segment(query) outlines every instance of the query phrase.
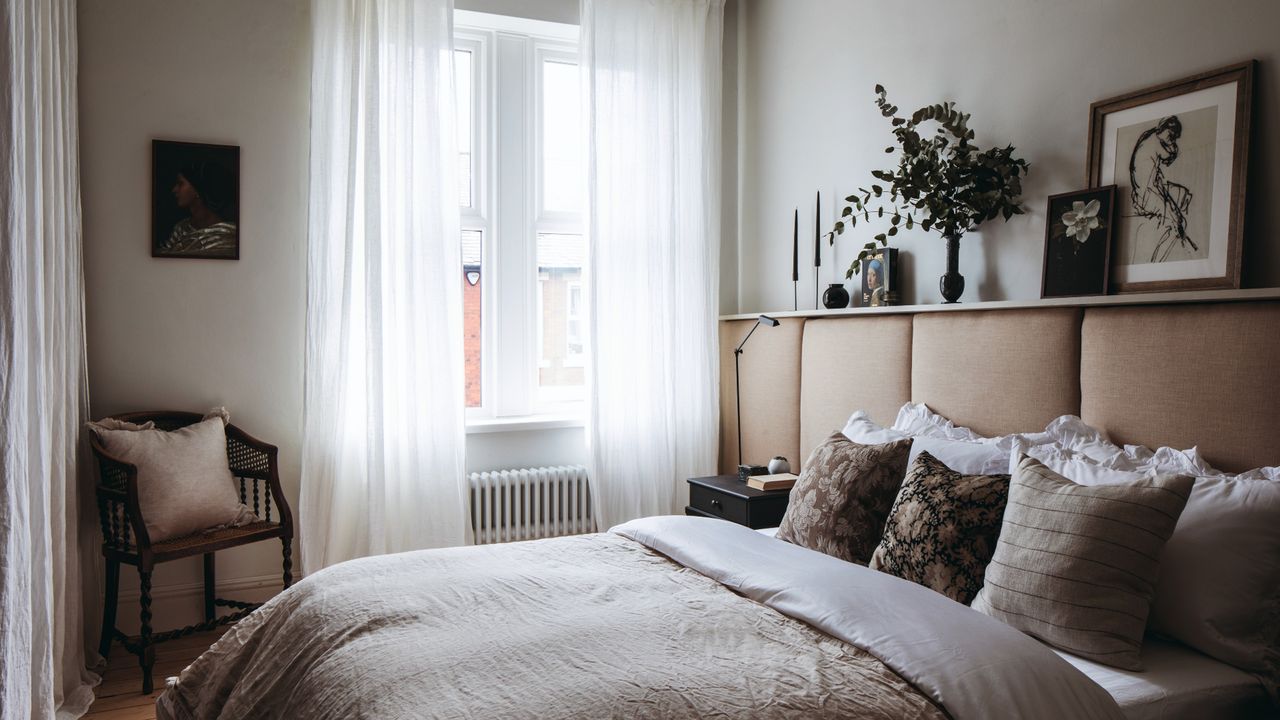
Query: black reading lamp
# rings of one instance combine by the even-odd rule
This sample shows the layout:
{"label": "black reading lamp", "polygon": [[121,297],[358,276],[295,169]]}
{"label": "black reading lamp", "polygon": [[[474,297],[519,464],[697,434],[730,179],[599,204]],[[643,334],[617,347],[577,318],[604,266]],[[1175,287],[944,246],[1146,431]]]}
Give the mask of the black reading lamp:
{"label": "black reading lamp", "polygon": [[768,474],[768,467],[743,464],[742,453],[742,434],[740,388],[739,358],[743,352],[743,348],[751,336],[759,326],[763,325],[771,327],[779,326],[780,321],[763,314],[758,316],[757,320],[740,344],[734,350],[735,374],[735,392],[737,409],[738,437],[738,470],[739,478],[745,480],[748,476]]}

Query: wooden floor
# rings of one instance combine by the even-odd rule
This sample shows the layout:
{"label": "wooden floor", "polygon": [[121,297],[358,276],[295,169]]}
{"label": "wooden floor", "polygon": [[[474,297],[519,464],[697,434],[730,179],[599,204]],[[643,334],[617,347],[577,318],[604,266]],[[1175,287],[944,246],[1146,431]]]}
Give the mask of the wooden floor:
{"label": "wooden floor", "polygon": [[136,656],[129,654],[119,642],[113,645],[102,683],[95,690],[96,699],[84,718],[88,720],[155,720],[155,700],[164,690],[166,678],[177,674],[201,654],[227,630],[223,627],[209,632],[199,633],[156,645],[156,661],[153,673],[155,692],[149,695],[142,694],[142,675]]}

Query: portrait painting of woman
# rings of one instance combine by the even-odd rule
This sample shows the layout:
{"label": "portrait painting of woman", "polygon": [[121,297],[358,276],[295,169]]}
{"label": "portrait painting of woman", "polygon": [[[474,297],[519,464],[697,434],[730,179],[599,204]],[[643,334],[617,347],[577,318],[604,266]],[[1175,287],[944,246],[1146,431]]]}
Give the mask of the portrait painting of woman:
{"label": "portrait painting of woman", "polygon": [[1216,112],[1212,107],[1163,117],[1153,121],[1119,129],[1118,142],[1125,152],[1116,162],[1122,166],[1117,174],[1127,202],[1121,213],[1127,219],[1123,245],[1124,258],[1129,264],[1156,263],[1204,258],[1208,256],[1210,208],[1206,200],[1213,183],[1213,159],[1216,136]]}
{"label": "portrait painting of woman", "polygon": [[153,141],[153,219],[152,256],[160,257],[239,259],[238,195],[239,147],[163,141]]}
{"label": "portrait painting of woman", "polygon": [[898,289],[897,270],[897,248],[883,248],[862,259],[860,272],[862,277],[861,296],[861,306],[868,307],[897,305],[900,301]]}

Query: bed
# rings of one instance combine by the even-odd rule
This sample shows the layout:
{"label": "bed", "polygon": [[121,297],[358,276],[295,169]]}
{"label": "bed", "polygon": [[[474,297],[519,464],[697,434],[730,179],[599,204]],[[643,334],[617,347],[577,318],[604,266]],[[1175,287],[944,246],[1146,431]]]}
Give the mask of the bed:
{"label": "bed", "polygon": [[[1199,301],[1186,294],[1168,294],[1137,303],[1130,299],[1095,298],[1074,306],[940,307],[921,312],[890,308],[861,310],[848,315],[781,316],[783,325],[754,335],[751,351],[740,358],[743,393],[742,431],[745,462],[760,463],[776,455],[803,459],[857,407],[882,424],[890,424],[905,402],[924,403],[956,423],[990,436],[1035,430],[1063,415],[1076,415],[1123,445],[1195,447],[1212,466],[1233,472],[1280,464],[1280,365],[1280,301],[1250,299],[1242,292],[1239,300]],[[1280,711],[1254,675],[1179,644],[1152,638],[1144,646],[1145,673],[1124,672],[1062,654],[1114,696],[1130,718],[1280,717]],[[737,416],[732,405],[733,369],[727,361],[721,367],[721,473],[736,465]],[[721,344],[743,336],[755,316],[725,318],[721,324]],[[1274,602],[1255,616],[1258,625],[1280,625]]]}
{"label": "bed", "polygon": [[632,521],[608,533],[505,545],[426,551],[351,561],[312,575],[233,628],[179,677],[159,700],[159,718],[263,718],[442,717],[572,718],[598,717],[1121,718],[1120,710],[1106,692],[1041,644],[995,621],[919,586],[715,519],[660,517]]}
{"label": "bed", "polygon": [[[358,560],[315,573],[240,623],[178,677],[157,702],[159,718],[376,717],[599,717],[1114,718],[1275,717],[1276,707],[1255,675],[1173,643],[1153,639],[1143,645],[1144,672],[1121,671],[1058,652],[990,617],[920,586],[719,520],[662,516],[634,521],[600,534],[506,545],[435,550]],[[1079,415],[1123,443],[1198,445],[1216,466],[1231,470],[1279,464],[1280,407],[1273,400],[1280,373],[1270,360],[1280,353],[1280,303],[1220,303],[1173,306],[884,314],[783,322],[743,359],[745,461],[759,461],[778,454],[802,458],[856,407],[887,422],[903,402],[921,401],[972,427],[991,434],[1030,431],[1061,415]],[[854,348],[884,365],[873,383],[844,369]],[[1185,348],[1226,346],[1251,343],[1251,353],[1186,354]],[[722,405],[722,438],[736,438],[735,409]],[[742,332],[741,321],[723,322],[721,344]],[[722,467],[736,463],[736,450],[725,450]],[[1213,402],[1202,402],[1207,381]]]}

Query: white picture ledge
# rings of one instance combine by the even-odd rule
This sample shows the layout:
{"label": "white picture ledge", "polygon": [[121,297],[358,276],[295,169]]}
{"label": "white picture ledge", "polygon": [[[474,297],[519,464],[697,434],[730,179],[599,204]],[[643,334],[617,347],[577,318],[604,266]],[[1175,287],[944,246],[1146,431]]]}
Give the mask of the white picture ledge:
{"label": "white picture ledge", "polygon": [[[1054,307],[1084,307],[1246,301],[1280,299],[1280,288],[1259,288],[1255,289],[1192,291],[1042,299],[995,301],[947,304],[925,304],[878,307],[857,307],[834,310],[764,311],[767,315],[777,318],[841,317],[846,316],[908,314],[931,312],[954,312]],[[754,320],[760,313],[721,315],[719,320]]]}

